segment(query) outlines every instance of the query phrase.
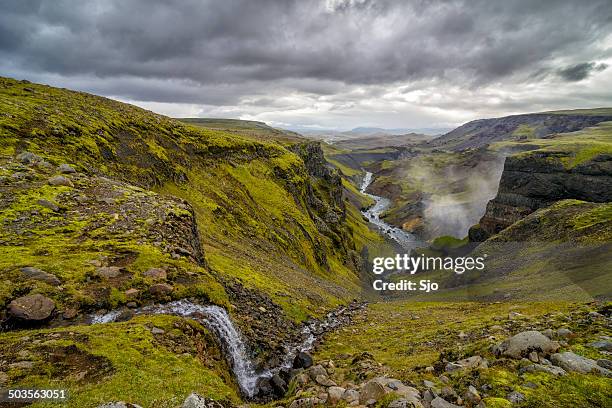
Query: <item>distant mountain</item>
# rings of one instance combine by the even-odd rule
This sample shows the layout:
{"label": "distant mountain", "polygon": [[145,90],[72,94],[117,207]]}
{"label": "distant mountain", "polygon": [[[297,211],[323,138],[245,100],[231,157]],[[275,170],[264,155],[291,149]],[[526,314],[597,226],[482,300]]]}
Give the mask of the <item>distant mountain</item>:
{"label": "distant mountain", "polygon": [[254,121],[234,119],[216,118],[177,118],[179,121],[203,128],[214,130],[218,130],[232,133],[236,133],[241,135],[259,140],[273,140],[283,142],[295,142],[304,141],[303,137],[297,133],[287,130],[274,128],[261,121]]}
{"label": "distant mountain", "polygon": [[398,147],[405,146],[432,140],[434,136],[424,134],[414,133],[401,134],[397,135],[380,133],[364,136],[366,137],[356,137],[340,140],[334,143],[336,147],[348,149],[372,149],[388,147]]}
{"label": "distant mountain", "polygon": [[377,134],[398,135],[402,135],[406,134],[415,133],[429,135],[439,135],[449,131],[451,129],[445,128],[399,128],[389,129],[374,127],[356,127],[349,131],[343,132],[341,133],[353,136],[354,135],[373,135]]}
{"label": "distant mountain", "polygon": [[457,151],[486,146],[497,141],[543,138],[553,134],[573,132],[607,121],[612,121],[612,108],[598,108],[594,109],[566,110],[516,115],[498,118],[474,120],[463,125],[434,140],[431,144],[435,147],[447,150]]}

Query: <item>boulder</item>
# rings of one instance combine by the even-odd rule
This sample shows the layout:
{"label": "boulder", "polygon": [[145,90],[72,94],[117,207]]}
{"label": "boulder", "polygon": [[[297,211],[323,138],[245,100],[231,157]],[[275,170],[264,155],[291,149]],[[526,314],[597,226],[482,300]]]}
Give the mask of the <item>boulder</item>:
{"label": "boulder", "polygon": [[289,408],[314,408],[317,403],[318,402],[316,398],[300,398],[302,399],[297,399],[292,402],[289,406]]}
{"label": "boulder", "polygon": [[598,358],[597,363],[599,366],[609,370],[612,370],[612,361],[607,359],[599,359]]}
{"label": "boulder", "polygon": [[327,393],[328,391],[327,403],[332,405],[336,405],[342,398],[346,390],[344,388],[336,386],[332,386],[328,388]]}
{"label": "boulder", "polygon": [[337,385],[334,381],[333,381],[326,375],[317,375],[315,378],[315,380],[318,384],[323,386],[325,387],[329,387]]}
{"label": "boulder", "polygon": [[357,390],[349,389],[348,389],[343,393],[342,398],[344,400],[349,404],[355,401],[359,402],[360,394]]}
{"label": "boulder", "polygon": [[33,153],[29,152],[26,151],[21,153],[16,156],[16,159],[20,162],[24,164],[33,164],[43,160],[42,159],[41,157]]}
{"label": "boulder", "polygon": [[400,398],[391,402],[388,406],[388,408],[422,408],[423,406],[419,401],[413,402],[415,401],[410,401],[404,398]]}
{"label": "boulder", "polygon": [[574,333],[570,330],[566,328],[561,328],[557,330],[557,333],[556,333],[559,338],[568,338],[572,336],[573,334]]}
{"label": "boulder", "polygon": [[612,352],[612,341],[606,340],[600,340],[589,344],[589,346],[597,349],[602,350],[609,352]]}
{"label": "boulder", "polygon": [[551,362],[567,371],[585,374],[592,373],[597,373],[608,377],[612,377],[612,371],[598,365],[596,361],[576,354],[572,352],[555,353],[551,357]]}
{"label": "boulder", "polygon": [[203,397],[196,393],[192,393],[186,398],[180,408],[225,408],[222,404],[214,400]]}
{"label": "boulder", "polygon": [[26,321],[42,321],[48,319],[52,314],[55,309],[55,303],[50,299],[40,294],[35,294],[33,295],[27,295],[16,299],[11,302],[8,307],[8,311],[11,316]]}
{"label": "boulder", "polygon": [[20,270],[25,277],[36,280],[41,281],[53,286],[57,286],[61,284],[61,281],[54,275],[46,272],[40,269],[33,267],[22,267]]}
{"label": "boulder", "polygon": [[367,402],[371,400],[379,401],[386,393],[384,386],[380,381],[375,379],[369,381],[361,387],[360,392],[360,398],[359,400],[361,404],[366,405]]}
{"label": "boulder", "polygon": [[166,270],[165,270],[161,268],[151,268],[146,271],[142,274],[146,277],[154,279],[160,279],[164,280],[168,277],[167,276]]}
{"label": "boulder", "polygon": [[467,369],[482,368],[487,368],[488,364],[486,360],[480,356],[472,356],[455,362],[451,362],[446,365],[445,371],[450,372]]}
{"label": "boulder", "polygon": [[311,367],[313,364],[313,360],[311,356],[307,353],[305,352],[298,352],[293,361],[293,368],[306,368],[304,369]]}
{"label": "boulder", "polygon": [[120,275],[121,271],[121,267],[111,266],[103,266],[105,267],[100,267],[96,269],[96,273],[99,277],[106,278],[114,278]]}
{"label": "boulder", "polygon": [[511,391],[505,398],[513,404],[519,404],[525,401],[526,398],[524,394],[521,393],[516,391]]}
{"label": "boulder", "polygon": [[39,199],[38,201],[37,199],[37,204],[43,207],[55,212],[59,211],[59,206],[51,201],[44,199]]}
{"label": "boulder", "polygon": [[528,356],[532,351],[541,352],[545,354],[555,353],[560,348],[559,344],[537,331],[526,331],[517,334],[501,343],[495,350],[496,355],[500,355],[517,359]]}
{"label": "boulder", "polygon": [[474,386],[470,385],[464,395],[464,399],[468,401],[473,405],[477,405],[481,400],[481,397],[477,390]]}
{"label": "boulder", "polygon": [[309,368],[308,372],[312,379],[315,380],[317,376],[322,375],[327,376],[327,372],[323,366],[321,365],[317,365],[310,368]]}
{"label": "boulder", "polygon": [[68,164],[62,164],[58,166],[58,169],[61,173],[68,174],[76,173],[76,171],[73,167]]}
{"label": "boulder", "polygon": [[436,397],[431,401],[430,406],[432,408],[462,408],[459,406],[451,403],[447,401],[440,397]]}
{"label": "boulder", "polygon": [[67,177],[59,175],[50,178],[48,181],[49,184],[55,186],[66,186],[73,187],[73,183]]}
{"label": "boulder", "polygon": [[542,372],[557,376],[561,376],[566,375],[566,371],[559,367],[539,364],[534,364],[521,368],[519,371],[520,374],[527,372],[530,373]]}
{"label": "boulder", "polygon": [[149,289],[149,293],[154,296],[165,296],[169,294],[173,291],[173,286],[170,285],[165,283],[160,283],[158,284],[152,285]]}
{"label": "boulder", "polygon": [[274,392],[277,396],[281,397],[285,395],[287,391],[287,383],[277,374],[276,374],[271,377],[270,382]]}

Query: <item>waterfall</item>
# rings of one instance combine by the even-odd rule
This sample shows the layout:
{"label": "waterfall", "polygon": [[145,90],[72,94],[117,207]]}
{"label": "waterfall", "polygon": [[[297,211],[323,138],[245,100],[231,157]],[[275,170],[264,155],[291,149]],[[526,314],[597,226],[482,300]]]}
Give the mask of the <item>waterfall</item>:
{"label": "waterfall", "polygon": [[[200,322],[213,332],[221,344],[225,355],[231,367],[242,393],[250,399],[257,393],[257,386],[260,379],[265,378],[270,378],[284,368],[290,368],[296,354],[301,351],[306,352],[311,350],[318,335],[335,328],[342,324],[343,320],[337,316],[346,312],[347,308],[342,308],[336,312],[329,312],[324,320],[311,320],[303,326],[301,342],[292,345],[279,366],[269,370],[257,370],[249,355],[241,334],[235,326],[225,309],[214,305],[200,305],[184,299],[164,304],[147,306],[134,310],[134,314],[161,314],[176,315],[194,319]],[[121,315],[117,309],[104,314],[91,316],[91,324],[113,323]]]}
{"label": "waterfall", "polygon": [[[212,305],[204,306],[184,300],[180,300],[161,305],[146,306],[135,311],[136,314],[169,314],[192,318],[199,321],[214,333],[221,343],[241,390],[248,398],[253,397],[256,391],[258,380],[263,377],[271,377],[272,373],[267,370],[257,372],[249,356],[241,335],[235,327],[228,314],[223,308]],[[92,324],[114,322],[119,315],[118,311],[112,311],[103,315],[97,315],[92,317]]]}

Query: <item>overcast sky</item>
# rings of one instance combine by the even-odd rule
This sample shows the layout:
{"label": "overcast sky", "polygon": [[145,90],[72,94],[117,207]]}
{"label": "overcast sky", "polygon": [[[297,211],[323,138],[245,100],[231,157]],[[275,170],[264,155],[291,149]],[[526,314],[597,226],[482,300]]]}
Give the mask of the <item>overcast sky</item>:
{"label": "overcast sky", "polygon": [[477,118],[555,109],[612,106],[612,2],[608,0],[523,0],[409,1],[337,0],[333,1],[199,0],[169,2],[148,0],[52,1],[0,1],[0,75],[87,91],[134,103],[157,112],[178,117],[224,117],[261,120],[276,126],[345,129],[357,126],[404,127],[449,127]]}

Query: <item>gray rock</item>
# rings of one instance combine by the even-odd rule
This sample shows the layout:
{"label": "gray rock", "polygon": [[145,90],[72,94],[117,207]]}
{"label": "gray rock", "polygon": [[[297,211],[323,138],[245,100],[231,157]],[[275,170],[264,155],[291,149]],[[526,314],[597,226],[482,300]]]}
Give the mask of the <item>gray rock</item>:
{"label": "gray rock", "polygon": [[346,390],[344,388],[336,386],[333,386],[329,387],[327,391],[328,391],[327,403],[331,404],[332,405],[336,405],[342,398]]}
{"label": "gray rock", "polygon": [[73,167],[68,164],[61,164],[58,168],[58,169],[61,173],[68,174],[76,173],[76,171]]}
{"label": "gray rock", "polygon": [[599,366],[609,370],[612,370],[612,361],[607,359],[599,359],[598,358],[597,363]]}
{"label": "gray rock", "polygon": [[33,295],[27,295],[16,299],[11,302],[8,307],[8,311],[10,315],[16,318],[27,321],[40,321],[48,319],[55,309],[55,303],[50,299],[40,294],[35,294]]}
{"label": "gray rock", "polygon": [[440,397],[437,397],[432,400],[430,404],[431,408],[462,408],[459,406],[451,403],[447,401]]}
{"label": "gray rock", "polygon": [[164,280],[167,279],[167,271],[161,268],[151,268],[149,269],[143,273],[143,276],[154,279],[160,279]]}
{"label": "gray rock", "polygon": [[421,408],[424,406],[418,401],[411,401],[405,398],[400,398],[391,402],[388,406],[388,408]]}
{"label": "gray rock", "polygon": [[609,351],[607,352],[612,352],[612,341],[606,340],[600,340],[589,344],[589,346],[600,350]]}
{"label": "gray rock", "polygon": [[293,368],[306,368],[304,369],[311,367],[313,364],[313,360],[309,353],[303,352],[299,352],[295,357],[293,363]]}
{"label": "gray rock", "polygon": [[566,338],[570,337],[573,333],[572,331],[566,328],[561,328],[557,330],[557,336],[560,338]]}
{"label": "gray rock", "polygon": [[151,333],[155,335],[164,334],[165,332],[166,331],[162,329],[157,327],[153,327],[151,330]]}
{"label": "gray rock", "polygon": [[9,368],[12,369],[27,370],[31,370],[34,366],[34,362],[30,361],[22,361],[18,362],[9,364]]}
{"label": "gray rock", "polygon": [[608,377],[612,377],[612,371],[599,366],[596,361],[576,354],[572,352],[564,352],[551,355],[551,362],[567,371],[585,374],[592,373],[597,373]]}
{"label": "gray rock", "polygon": [[[312,408],[317,404],[318,400],[315,398],[300,398],[302,399],[297,399],[292,402],[289,406],[289,408]],[[185,408],[192,408],[190,407],[182,407]]]}
{"label": "gray rock", "polygon": [[478,404],[481,400],[481,397],[477,390],[474,386],[470,385],[464,395],[465,400],[469,401],[470,403],[474,405]]}
{"label": "gray rock", "polygon": [[312,379],[315,380],[317,376],[322,375],[327,375],[327,371],[325,369],[322,365],[315,365],[308,370],[308,372]]}
{"label": "gray rock", "polygon": [[541,372],[546,373],[557,376],[561,376],[566,375],[566,371],[559,367],[554,366],[550,366],[539,364],[534,364],[521,368],[519,371],[521,374],[526,372],[530,373]]}
{"label": "gray rock", "polygon": [[496,355],[500,355],[517,359],[519,359],[528,355],[533,351],[541,352],[545,354],[555,353],[560,347],[558,343],[550,339],[537,331],[526,331],[517,334],[501,343],[495,351]]}
{"label": "gray rock", "polygon": [[354,401],[359,401],[360,393],[356,390],[350,389],[346,389],[348,390],[345,390],[342,396],[342,399],[349,403],[353,402]]}
{"label": "gray rock", "polygon": [[16,156],[16,159],[20,162],[24,164],[33,164],[38,162],[42,160],[43,159],[39,156],[30,152],[22,152]]}
{"label": "gray rock", "polygon": [[511,391],[506,397],[507,400],[514,404],[518,404],[522,402],[526,399],[524,394],[521,393],[516,391]]}
{"label": "gray rock", "polygon": [[181,407],[182,408],[224,408],[224,406],[218,402],[207,398],[203,397],[196,393],[192,393],[185,399]]}
{"label": "gray rock", "polygon": [[67,177],[59,175],[50,178],[48,181],[49,184],[55,186],[66,186],[73,187],[73,183]]}
{"label": "gray rock", "polygon": [[149,289],[149,293],[154,296],[165,296],[170,294],[173,290],[173,286],[170,285],[165,283],[160,283],[158,284],[152,285]]}
{"label": "gray rock", "polygon": [[278,374],[274,374],[270,380],[270,383],[276,395],[280,397],[284,396],[287,392],[287,384]]}
{"label": "gray rock", "polygon": [[51,201],[44,199],[39,199],[38,201],[37,199],[37,204],[43,207],[55,212],[59,211],[59,206]]}
{"label": "gray rock", "polygon": [[327,387],[336,386],[337,384],[333,381],[326,375],[318,375],[315,377],[315,381],[320,385]]}
{"label": "gray rock", "polygon": [[366,405],[367,401],[373,400],[377,401],[381,399],[386,393],[384,386],[378,381],[374,379],[369,381],[364,385],[362,387],[360,391],[360,403]]}
{"label": "gray rock", "polygon": [[42,281],[49,284],[53,286],[57,286],[61,284],[61,281],[54,275],[46,272],[34,267],[22,267],[20,270],[25,277],[36,280]]}
{"label": "gray rock", "polygon": [[120,267],[110,266],[106,266],[104,267],[100,267],[96,269],[96,274],[101,277],[104,278],[113,278],[119,276],[121,272],[121,268]]}
{"label": "gray rock", "polygon": [[117,402],[111,402],[100,405],[96,408],[142,408],[141,406],[134,404],[121,401]]}
{"label": "gray rock", "polygon": [[479,368],[488,368],[488,362],[480,356],[473,356],[454,362],[448,363],[444,369],[448,372],[454,372],[459,370]]}
{"label": "gray rock", "polygon": [[550,339],[552,339],[554,335],[554,333],[552,329],[548,329],[541,331],[542,334]]}

